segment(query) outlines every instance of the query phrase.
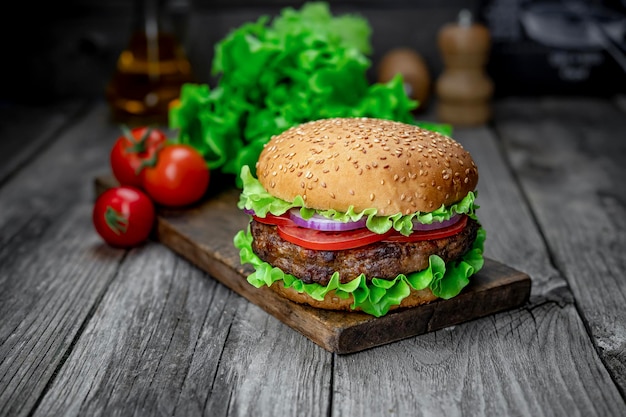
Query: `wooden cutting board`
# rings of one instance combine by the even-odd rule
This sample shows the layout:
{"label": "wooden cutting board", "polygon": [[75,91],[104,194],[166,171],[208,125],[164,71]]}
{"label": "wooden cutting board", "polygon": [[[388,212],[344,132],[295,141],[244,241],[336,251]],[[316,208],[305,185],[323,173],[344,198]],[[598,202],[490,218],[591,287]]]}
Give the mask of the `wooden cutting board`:
{"label": "wooden cutting board", "polygon": [[[159,208],[156,232],[155,236],[157,240],[208,273],[214,278],[308,338],[328,351],[345,354],[359,351],[450,326],[523,305],[529,299],[531,283],[529,276],[494,260],[486,259],[483,269],[471,279],[471,283],[455,299],[441,300],[415,308],[393,311],[382,317],[378,318],[362,313],[335,312],[317,309],[287,300],[266,287],[256,289],[248,283],[245,278],[251,271],[250,265],[242,266],[239,260],[239,252],[233,245],[232,240],[237,231],[247,227],[248,216],[236,208],[239,192],[235,189],[227,189],[212,193],[211,197],[197,205],[183,209],[171,209]],[[103,176],[95,179],[96,194],[117,184],[113,177]]]}

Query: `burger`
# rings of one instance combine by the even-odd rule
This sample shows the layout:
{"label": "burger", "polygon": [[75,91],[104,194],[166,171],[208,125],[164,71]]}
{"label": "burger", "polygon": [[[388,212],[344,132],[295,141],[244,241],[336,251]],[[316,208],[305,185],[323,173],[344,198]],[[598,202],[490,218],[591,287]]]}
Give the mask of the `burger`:
{"label": "burger", "polygon": [[485,233],[477,219],[475,202],[478,170],[471,156],[459,143],[448,137],[410,124],[373,118],[329,118],[301,124],[271,138],[262,151],[255,166],[256,178],[249,166],[244,166],[240,174],[243,186],[238,206],[250,216],[249,226],[235,235],[234,244],[239,250],[242,264],[251,264],[254,270],[246,280],[257,288],[267,286],[289,300],[322,309],[362,312],[379,317],[395,309],[413,307],[458,295],[469,282],[469,278],[482,268]]}

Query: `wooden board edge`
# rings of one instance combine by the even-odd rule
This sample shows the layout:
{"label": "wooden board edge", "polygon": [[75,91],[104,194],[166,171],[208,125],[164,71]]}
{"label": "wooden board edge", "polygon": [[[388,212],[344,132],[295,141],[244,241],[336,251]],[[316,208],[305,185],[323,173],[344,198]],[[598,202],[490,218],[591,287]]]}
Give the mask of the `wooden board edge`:
{"label": "wooden board edge", "polygon": [[[505,282],[495,286],[490,278],[484,283],[477,282],[465,292],[449,300],[439,300],[419,307],[394,311],[385,316],[377,318],[363,313],[327,311],[296,303],[282,297],[266,287],[256,288],[247,283],[243,269],[238,270],[225,262],[198,249],[198,245],[179,233],[166,219],[158,219],[157,237],[163,244],[205,271],[213,278],[326,350],[338,354],[349,354],[422,334],[521,306],[529,299],[531,282],[529,276],[488,258],[482,273],[497,274],[509,273]],[[478,303],[483,308],[475,308],[466,315],[455,320],[442,320],[443,317],[450,317],[450,313],[459,310],[467,311],[467,299],[478,296],[483,300],[490,301]],[[507,297],[496,297],[503,292],[507,292]],[[493,301],[506,300],[499,303]],[[401,327],[397,323],[405,323]]]}
{"label": "wooden board edge", "polygon": [[[246,281],[244,267],[220,258],[178,230],[165,216],[158,216],[154,238],[210,275],[216,280],[328,351],[339,354],[353,353],[454,325],[520,306],[527,302],[530,296],[531,281],[529,276],[495,260],[485,259],[485,266],[471,281],[469,286],[459,295],[449,300],[438,300],[432,303],[413,308],[394,311],[380,318],[357,312],[341,312],[322,310],[293,302],[282,297],[267,287],[257,289]],[[456,311],[467,311],[468,299],[477,295],[488,302],[483,302],[468,314],[449,320],[450,314]],[[94,182],[96,195],[115,185],[115,180],[107,177],[97,177]],[[503,293],[505,297],[496,297]]]}
{"label": "wooden board edge", "polygon": [[[377,323],[366,322],[346,329],[342,332],[333,351],[340,354],[352,353],[464,323],[494,314],[518,308],[526,304],[530,299],[531,281],[529,276],[490,259],[486,259],[486,270],[493,266],[499,268],[504,267],[514,272],[514,276],[509,276],[503,285],[487,285],[476,288],[470,288],[455,297],[448,300],[437,300],[429,304],[392,313],[376,319]],[[402,320],[397,320],[396,314],[403,315]],[[393,335],[389,334],[388,328],[393,328]],[[367,338],[359,337],[367,333]],[[472,297],[473,303],[467,302]],[[462,311],[466,314],[457,314]],[[475,303],[477,297],[480,301]],[[381,331],[385,333],[379,335]]]}
{"label": "wooden board edge", "polygon": [[[326,350],[333,351],[340,336],[340,332],[317,315],[311,313],[312,308],[295,303],[282,297],[267,287],[256,288],[248,283],[242,270],[238,270],[222,260],[209,256],[204,251],[199,251],[197,245],[179,232],[165,219],[159,219],[157,223],[156,239],[175,252],[209,274],[212,278],[259,307],[280,321],[299,332]],[[308,324],[303,327],[302,322]]]}

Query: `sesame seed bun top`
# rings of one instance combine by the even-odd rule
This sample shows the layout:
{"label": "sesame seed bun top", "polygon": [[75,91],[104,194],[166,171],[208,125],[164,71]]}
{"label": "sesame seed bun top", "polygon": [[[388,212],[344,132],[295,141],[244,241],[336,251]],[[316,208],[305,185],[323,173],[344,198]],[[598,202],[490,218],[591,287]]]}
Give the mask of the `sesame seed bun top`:
{"label": "sesame seed bun top", "polygon": [[308,207],[322,210],[331,209],[344,212],[352,205],[357,212],[369,208],[376,208],[379,215],[405,214],[434,211],[443,204],[447,206],[457,202],[475,188],[478,181],[478,171],[469,153],[457,142],[446,136],[404,123],[372,118],[333,118],[304,123],[273,137],[265,146],[256,165],[258,179],[269,193],[286,201],[292,201],[300,194]]}

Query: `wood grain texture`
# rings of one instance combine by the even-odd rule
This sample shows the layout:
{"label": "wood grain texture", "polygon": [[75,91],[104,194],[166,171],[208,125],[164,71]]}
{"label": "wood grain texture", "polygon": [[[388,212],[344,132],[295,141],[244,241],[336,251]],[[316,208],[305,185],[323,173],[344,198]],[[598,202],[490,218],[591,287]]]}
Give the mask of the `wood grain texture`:
{"label": "wood grain texture", "polygon": [[[351,313],[322,310],[291,302],[266,287],[254,288],[244,278],[253,271],[250,266],[240,264],[238,251],[231,242],[235,234],[246,227],[249,217],[236,208],[239,190],[229,189],[190,208],[178,210],[159,209],[156,237],[159,241],[204,270],[217,280],[331,352],[340,353],[351,353],[410,337],[522,305],[527,301],[530,293],[530,279],[526,274],[489,259],[482,270],[473,277],[469,286],[458,296],[449,300],[441,300],[414,308],[394,311],[380,318],[361,313]],[[95,190],[101,191],[117,184],[111,176],[95,178]]]}
{"label": "wood grain texture", "polygon": [[484,127],[455,129],[455,136],[472,155],[479,169],[479,178],[477,203],[480,207],[477,214],[487,233],[485,248],[486,255],[529,274],[532,279],[532,290],[531,295],[533,302],[541,302],[546,298],[562,301],[572,301],[572,296],[565,280],[559,273],[546,255],[546,245],[541,234],[534,221],[532,212],[524,201],[525,197],[515,185],[516,179],[503,158],[497,139],[490,130]]}
{"label": "wood grain texture", "polygon": [[386,350],[374,349],[359,353],[357,357],[349,356],[338,356],[335,361],[335,388],[333,416],[362,415],[458,416],[470,415],[491,416],[622,416],[624,405],[607,372],[597,373],[602,364],[591,348],[586,337],[579,337],[585,329],[573,305],[547,302],[532,307],[500,314],[390,345]]}
{"label": "wood grain texture", "polygon": [[[150,243],[141,248],[131,251],[122,264],[116,278],[51,387],[34,415],[99,416],[115,415],[251,415],[258,408],[265,411],[259,415],[321,415],[326,406],[329,377],[330,357],[296,333],[279,329],[282,325],[250,304],[162,245]],[[276,386],[289,385],[294,375],[299,375],[304,391],[298,401],[284,402]],[[287,362],[271,348],[276,344],[291,347],[302,354]],[[309,414],[294,412],[300,408]]]}
{"label": "wood grain texture", "polygon": [[608,101],[588,99],[546,99],[539,102],[526,100],[505,101],[498,107],[496,127],[508,155],[544,235],[555,264],[567,280],[583,316],[590,329],[596,348],[625,396],[626,394],[626,282],[624,276],[626,269],[626,188],[623,183],[626,176],[626,142],[623,135],[626,130],[626,114]]}
{"label": "wood grain texture", "polygon": [[[65,359],[65,354],[71,347],[111,282],[123,253],[104,246],[93,232],[90,219],[92,189],[82,175],[93,175],[91,169],[100,170],[104,164],[97,163],[103,150],[108,146],[97,132],[90,131],[89,126],[97,123],[98,114],[92,114],[74,125],[65,127],[63,138],[51,137],[44,156],[32,157],[27,167],[12,173],[11,178],[0,190],[0,332],[0,410],[8,415],[28,415]],[[51,113],[52,121],[42,121],[42,126],[56,126],[58,114]]]}

